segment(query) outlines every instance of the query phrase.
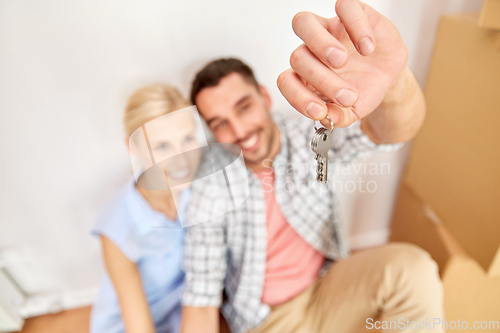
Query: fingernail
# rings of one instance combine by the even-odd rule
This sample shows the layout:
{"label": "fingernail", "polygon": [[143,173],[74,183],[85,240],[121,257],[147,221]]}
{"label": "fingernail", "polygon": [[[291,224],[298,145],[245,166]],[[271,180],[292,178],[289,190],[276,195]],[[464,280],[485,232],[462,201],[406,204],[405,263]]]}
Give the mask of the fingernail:
{"label": "fingernail", "polygon": [[359,42],[358,47],[359,52],[364,55],[368,55],[372,53],[373,52],[375,47],[374,44],[371,39],[367,37],[368,38],[365,38],[361,41]]}
{"label": "fingernail", "polygon": [[330,129],[331,125],[331,124],[329,120],[325,118],[326,119],[321,120],[320,122],[325,128]]}
{"label": "fingernail", "polygon": [[314,102],[310,102],[307,106],[305,111],[311,118],[316,119],[320,119],[324,117],[325,112],[323,108],[318,103]]}
{"label": "fingernail", "polygon": [[343,88],[338,91],[335,96],[336,101],[343,106],[346,107],[352,106],[357,100],[357,93],[349,89]]}
{"label": "fingernail", "polygon": [[331,66],[336,68],[340,67],[345,63],[346,57],[346,53],[342,50],[338,48],[334,47],[330,47],[332,48],[328,48],[326,52],[325,57],[327,61]]}

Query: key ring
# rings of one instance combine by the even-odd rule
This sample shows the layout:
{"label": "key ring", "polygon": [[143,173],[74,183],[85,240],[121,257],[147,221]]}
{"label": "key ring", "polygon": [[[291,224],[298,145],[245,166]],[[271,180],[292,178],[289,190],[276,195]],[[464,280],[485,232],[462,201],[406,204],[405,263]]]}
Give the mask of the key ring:
{"label": "key ring", "polygon": [[[331,128],[329,133],[327,134],[329,135],[333,132],[334,126],[334,124],[330,117],[327,114],[326,118],[330,121]],[[314,128],[317,132],[318,128],[315,125],[316,120],[314,120]]]}

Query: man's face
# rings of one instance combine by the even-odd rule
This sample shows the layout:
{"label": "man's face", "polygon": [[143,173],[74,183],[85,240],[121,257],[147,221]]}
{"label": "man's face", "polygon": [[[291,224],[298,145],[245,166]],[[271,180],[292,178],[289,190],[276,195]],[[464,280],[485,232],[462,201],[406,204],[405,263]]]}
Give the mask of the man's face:
{"label": "man's face", "polygon": [[231,73],[220,80],[217,86],[201,89],[196,98],[196,103],[198,110],[203,117],[214,134],[218,142],[236,144],[242,149],[245,162],[250,166],[259,166],[263,160],[273,157],[273,152],[279,139],[279,133],[270,115],[271,99],[264,87],[257,88],[246,80],[238,73]]}

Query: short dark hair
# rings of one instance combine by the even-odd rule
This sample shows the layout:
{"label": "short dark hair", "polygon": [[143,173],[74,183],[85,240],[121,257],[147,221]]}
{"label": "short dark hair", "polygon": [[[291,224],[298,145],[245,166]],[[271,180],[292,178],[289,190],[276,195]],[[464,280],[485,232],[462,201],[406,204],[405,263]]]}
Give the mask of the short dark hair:
{"label": "short dark hair", "polygon": [[202,89],[209,87],[213,87],[218,85],[221,79],[232,73],[238,73],[249,83],[253,85],[258,89],[259,85],[251,68],[239,59],[233,58],[224,58],[222,59],[215,60],[209,63],[201,70],[197,74],[192,84],[192,86],[190,98],[194,106],[196,97]]}

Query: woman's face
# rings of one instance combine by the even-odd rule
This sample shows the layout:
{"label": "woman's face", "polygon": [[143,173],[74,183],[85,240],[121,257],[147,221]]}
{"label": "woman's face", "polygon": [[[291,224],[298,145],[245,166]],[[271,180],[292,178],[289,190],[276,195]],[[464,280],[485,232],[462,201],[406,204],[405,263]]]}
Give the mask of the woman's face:
{"label": "woman's face", "polygon": [[[162,163],[164,171],[168,180],[168,184],[171,189],[177,191],[188,187],[194,176],[198,167],[201,155],[196,134],[196,125],[193,113],[192,108],[187,108],[164,115],[149,122],[144,125],[155,164]],[[151,154],[143,149],[138,155],[143,161],[145,165],[151,165]],[[131,147],[131,150],[138,152],[137,147]],[[137,142],[130,140],[131,146]]]}

